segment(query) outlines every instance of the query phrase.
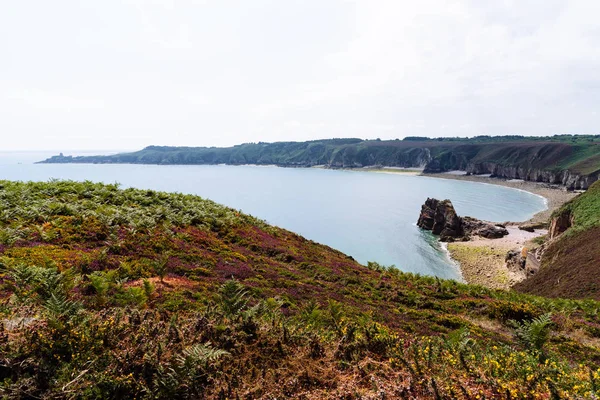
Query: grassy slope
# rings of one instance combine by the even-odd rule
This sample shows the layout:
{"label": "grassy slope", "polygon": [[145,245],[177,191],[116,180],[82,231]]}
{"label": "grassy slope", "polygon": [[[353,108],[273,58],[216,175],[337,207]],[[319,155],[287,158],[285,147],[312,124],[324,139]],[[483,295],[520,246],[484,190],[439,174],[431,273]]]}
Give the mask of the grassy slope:
{"label": "grassy slope", "polygon": [[515,289],[524,292],[547,296],[577,298],[592,298],[600,300],[600,243],[598,239],[600,235],[600,182],[596,182],[584,193],[575,198],[556,212],[554,216],[567,215],[573,219],[573,226],[550,244],[544,254],[542,268],[535,276],[517,285]]}
{"label": "grassy slope", "polygon": [[[406,274],[372,264],[368,269],[339,252],[217,204],[194,196],[117,188],[113,185],[65,182],[27,183],[0,182],[0,321],[0,395],[15,398],[57,397],[126,398],[268,398],[279,397],[324,398],[380,398],[383,391],[390,397],[454,398],[525,396],[548,398],[551,393],[565,397],[588,396],[597,388],[600,371],[600,336],[599,303],[546,299]],[[509,320],[528,321],[552,311],[550,340],[537,351],[531,338],[518,341]]]}
{"label": "grassy slope", "polygon": [[599,182],[592,185],[587,191],[563,206],[556,214],[567,213],[571,214],[574,217],[573,226],[570,230],[570,234],[597,226],[600,226],[600,182]]}

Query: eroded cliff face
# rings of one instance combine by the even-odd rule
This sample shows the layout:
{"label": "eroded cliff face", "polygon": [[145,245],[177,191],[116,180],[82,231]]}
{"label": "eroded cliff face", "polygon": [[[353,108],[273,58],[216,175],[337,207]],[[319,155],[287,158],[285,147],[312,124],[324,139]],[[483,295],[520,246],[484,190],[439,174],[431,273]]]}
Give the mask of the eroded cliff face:
{"label": "eroded cliff face", "polygon": [[535,251],[535,256],[542,263],[539,271],[532,277],[515,286],[517,290],[543,296],[570,298],[589,298],[600,299],[600,247],[598,239],[600,235],[600,180],[590,186],[588,190],[573,199],[552,215],[549,228],[548,240]]}
{"label": "eroded cliff face", "polygon": [[397,149],[390,150],[373,147],[374,148],[357,149],[353,147],[349,147],[333,154],[327,166],[334,168],[360,168],[368,166],[379,167],[387,166],[390,167],[415,168],[424,168],[432,159],[431,149],[425,148]]}
{"label": "eroded cliff face", "polygon": [[357,151],[350,149],[335,154],[328,165],[333,168],[359,168],[367,166],[389,166],[409,168],[414,167],[423,168],[425,173],[440,173],[452,170],[460,170],[474,175],[489,174],[493,177],[508,179],[520,179],[528,181],[539,182],[564,186],[567,190],[585,190],[592,184],[599,179],[600,171],[587,175],[575,173],[568,170],[556,171],[541,169],[519,164],[508,165],[491,162],[471,162],[468,155],[463,153],[448,152],[434,156],[429,148],[416,148],[409,151],[404,150],[391,154],[382,155],[371,151]]}
{"label": "eroded cliff face", "polygon": [[563,212],[560,214],[553,217],[552,218],[550,223],[549,234],[550,241],[563,233],[570,228],[573,224],[574,220],[574,216],[569,212]]}
{"label": "eroded cliff face", "polygon": [[509,179],[520,179],[528,181],[541,182],[565,186],[568,190],[585,190],[593,183],[598,180],[599,176],[598,172],[588,175],[575,174],[567,170],[555,172],[516,165],[512,166],[501,165],[491,162],[484,162],[482,163],[469,163],[464,170],[468,173],[476,175],[483,174],[489,174],[493,177]]}

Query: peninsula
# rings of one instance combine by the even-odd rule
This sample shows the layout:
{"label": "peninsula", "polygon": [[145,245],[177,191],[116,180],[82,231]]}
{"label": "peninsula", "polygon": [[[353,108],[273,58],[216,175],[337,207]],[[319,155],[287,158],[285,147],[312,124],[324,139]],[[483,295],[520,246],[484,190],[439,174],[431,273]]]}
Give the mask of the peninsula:
{"label": "peninsula", "polygon": [[320,140],[303,142],[248,143],[225,148],[209,147],[182,147],[150,146],[139,151],[112,155],[84,156],[77,157],[61,155],[54,156],[41,163],[122,163],[145,164],[217,164],[240,165],[246,164],[271,165],[286,167],[305,167],[322,166],[328,168],[398,167],[407,168],[422,168],[425,174],[430,174],[458,170],[474,175],[488,175],[499,178],[516,179],[560,185],[570,190],[586,189],[600,177],[600,135],[559,135],[548,137],[527,137],[514,135],[501,137],[481,136],[470,138],[443,138],[407,137],[402,140],[365,140],[353,138]]}

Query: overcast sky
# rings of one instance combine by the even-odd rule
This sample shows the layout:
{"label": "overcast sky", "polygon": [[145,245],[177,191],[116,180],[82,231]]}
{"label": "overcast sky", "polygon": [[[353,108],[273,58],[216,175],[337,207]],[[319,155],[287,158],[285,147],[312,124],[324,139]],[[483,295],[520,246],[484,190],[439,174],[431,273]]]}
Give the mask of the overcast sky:
{"label": "overcast sky", "polygon": [[400,138],[409,135],[444,136],[472,136],[482,134],[511,134],[600,133],[600,0],[487,1],[315,0],[130,0],[74,1],[20,0],[1,2],[0,11],[0,149],[62,150],[83,149],[135,149],[150,145],[226,146],[244,142],[294,140],[337,137]]}

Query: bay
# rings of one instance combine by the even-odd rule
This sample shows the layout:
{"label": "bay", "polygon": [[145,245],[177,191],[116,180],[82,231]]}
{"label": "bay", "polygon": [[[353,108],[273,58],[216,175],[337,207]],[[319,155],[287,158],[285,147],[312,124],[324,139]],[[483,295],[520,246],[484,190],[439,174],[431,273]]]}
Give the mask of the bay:
{"label": "bay", "polygon": [[223,165],[185,166],[82,164],[32,164],[47,157],[45,153],[0,153],[0,179],[27,181],[44,181],[55,179],[87,180],[108,183],[118,182],[124,187],[130,187],[196,194],[242,211],[315,241],[328,245],[354,257],[359,262],[375,261],[385,265],[395,265],[404,271],[455,279],[461,279],[459,270],[435,238],[429,233],[421,230],[415,225],[422,203],[429,197],[451,199],[458,213],[496,222],[525,220],[546,207],[544,199],[531,193],[500,186],[395,173],[381,173],[310,168],[282,168],[271,166],[227,166]]}

